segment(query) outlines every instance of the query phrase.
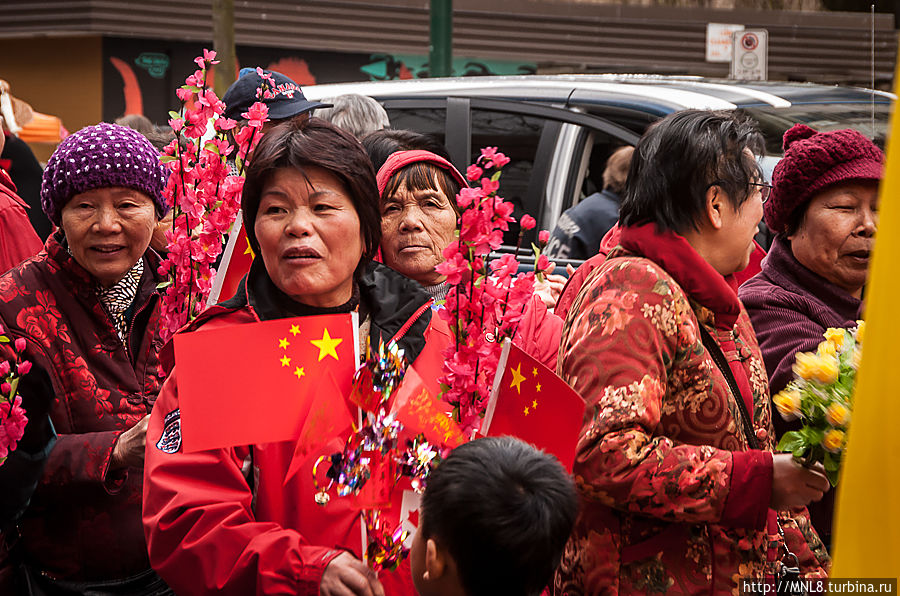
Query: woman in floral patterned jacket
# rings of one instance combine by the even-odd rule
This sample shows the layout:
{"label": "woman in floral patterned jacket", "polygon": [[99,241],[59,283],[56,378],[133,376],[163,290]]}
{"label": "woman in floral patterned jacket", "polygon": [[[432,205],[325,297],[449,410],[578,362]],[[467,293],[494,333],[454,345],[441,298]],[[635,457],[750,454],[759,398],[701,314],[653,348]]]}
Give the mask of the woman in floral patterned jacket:
{"label": "woman in floral patterned jacket", "polygon": [[574,472],[583,505],[554,582],[554,594],[738,594],[741,578],[759,581],[781,571],[781,560],[792,567],[796,555],[802,575],[824,575],[829,558],[809,523],[804,505],[821,498],[829,485],[822,472],[797,465],[790,454],[774,454],[766,374],[752,327],[738,299],[732,274],[747,266],[768,190],[753,154],[762,151],[762,138],[752,125],[726,112],[687,111],[669,115],[644,135],[635,152],[621,213],[622,238],[605,263],[591,274],[568,312],[557,371],[586,399],[587,407]]}
{"label": "woman in floral patterned jacket", "polygon": [[28,570],[24,593],[163,594],[167,588],[150,567],[141,522],[143,448],[148,416],[162,383],[157,360],[162,343],[159,333],[158,256],[148,248],[154,228],[166,209],[162,193],[167,179],[156,150],[141,134],[124,126],[102,124],[84,128],[60,144],[43,173],[42,208],[59,230],[49,237],[42,252],[0,277],[0,322],[13,340],[26,340],[25,358],[33,363],[33,369],[20,380],[19,392],[51,403],[50,416],[59,438],[50,452],[42,477],[16,530],[3,532],[9,542],[13,532],[22,535],[16,546]]}

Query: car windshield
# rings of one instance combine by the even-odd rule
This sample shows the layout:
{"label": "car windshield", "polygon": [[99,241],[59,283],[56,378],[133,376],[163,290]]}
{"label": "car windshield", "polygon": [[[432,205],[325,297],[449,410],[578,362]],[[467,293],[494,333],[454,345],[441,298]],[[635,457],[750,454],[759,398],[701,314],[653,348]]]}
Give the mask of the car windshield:
{"label": "car windshield", "polygon": [[782,140],[784,132],[796,123],[803,123],[820,132],[849,128],[855,129],[874,141],[879,147],[884,148],[891,105],[883,103],[869,104],[859,103],[857,104],[827,104],[795,105],[789,108],[747,108],[743,110],[757,120],[766,139],[766,151],[769,156],[780,156],[782,152]]}

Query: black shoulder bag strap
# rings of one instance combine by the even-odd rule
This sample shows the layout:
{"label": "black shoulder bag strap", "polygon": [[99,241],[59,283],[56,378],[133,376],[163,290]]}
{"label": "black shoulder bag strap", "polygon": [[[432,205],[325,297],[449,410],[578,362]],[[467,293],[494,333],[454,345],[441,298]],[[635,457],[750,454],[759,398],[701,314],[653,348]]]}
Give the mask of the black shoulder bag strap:
{"label": "black shoulder bag strap", "polygon": [[750,447],[756,450],[760,449],[759,443],[753,429],[751,419],[732,371],[720,347],[702,324],[698,321],[698,325],[703,343],[707,351],[717,366],[724,376],[737,403],[745,436]]}

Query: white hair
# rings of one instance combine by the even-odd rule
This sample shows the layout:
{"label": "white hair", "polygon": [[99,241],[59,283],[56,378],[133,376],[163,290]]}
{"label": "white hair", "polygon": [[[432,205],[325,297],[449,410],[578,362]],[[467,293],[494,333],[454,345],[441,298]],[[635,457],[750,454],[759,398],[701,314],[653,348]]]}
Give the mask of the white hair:
{"label": "white hair", "polygon": [[315,116],[330,122],[336,126],[343,129],[360,138],[372,132],[386,128],[390,126],[389,118],[385,110],[377,101],[370,97],[357,94],[346,94],[331,98],[326,98],[318,101],[333,104],[332,108],[319,108],[315,110]]}

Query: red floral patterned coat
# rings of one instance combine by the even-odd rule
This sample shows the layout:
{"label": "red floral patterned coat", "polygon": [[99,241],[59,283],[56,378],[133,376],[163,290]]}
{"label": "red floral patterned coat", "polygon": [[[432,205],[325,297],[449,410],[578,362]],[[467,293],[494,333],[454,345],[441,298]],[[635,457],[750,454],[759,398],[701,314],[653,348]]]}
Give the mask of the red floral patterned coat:
{"label": "red floral patterned coat", "polygon": [[109,472],[110,455],[119,435],[149,413],[161,386],[157,355],[162,344],[158,331],[159,301],[156,289],[158,258],[151,250],[145,256],[145,267],[131,319],[128,346],[124,345],[93,288],[94,281],[60,243],[61,234],[49,237],[41,253],[0,277],[0,321],[12,339],[25,338],[27,345],[25,357],[35,365],[19,386],[21,391],[34,390],[46,393],[48,399],[56,399],[50,415],[59,437],[50,454],[44,474],[20,525],[25,555],[30,564],[56,577],[77,580],[101,580],[122,578],[150,569],[141,521],[142,474],[140,470]]}
{"label": "red floral patterned coat", "polygon": [[[558,372],[586,399],[587,407],[573,472],[583,505],[554,582],[554,594],[737,594],[739,577],[762,577],[772,569],[780,539],[768,505],[771,497],[773,444],[766,374],[749,319],[731,286],[677,234],[657,234],[652,225],[624,229],[621,244],[587,280],[565,322]],[[799,514],[779,513],[790,550],[798,555],[804,574],[821,575],[828,560],[824,547],[811,528],[805,510]],[[739,409],[724,377],[702,344],[699,325],[703,324],[724,351],[746,404],[751,401],[752,425],[762,450],[750,450],[742,429]]]}

